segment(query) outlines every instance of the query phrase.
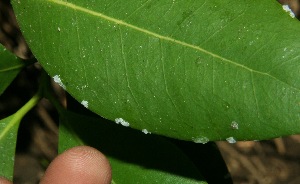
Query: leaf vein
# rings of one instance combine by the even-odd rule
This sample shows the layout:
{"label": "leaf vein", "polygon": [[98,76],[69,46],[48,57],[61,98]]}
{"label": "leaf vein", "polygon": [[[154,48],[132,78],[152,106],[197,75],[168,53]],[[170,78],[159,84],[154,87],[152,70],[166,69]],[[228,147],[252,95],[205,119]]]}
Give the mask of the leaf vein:
{"label": "leaf vein", "polygon": [[176,109],[177,113],[180,114],[180,112],[177,107],[169,92],[167,84],[166,76],[165,71],[164,55],[163,54],[162,44],[160,41],[161,60],[162,64],[162,69],[163,77],[165,88],[166,93],[175,109]]}
{"label": "leaf vein", "polygon": [[18,65],[17,65],[7,68],[2,69],[1,68],[0,73],[4,72],[2,73],[9,71],[21,69],[21,68],[25,66],[22,64]]}
{"label": "leaf vein", "polygon": [[272,73],[272,71],[276,70],[276,69],[281,67],[286,64],[294,61],[294,60],[299,58],[300,56],[298,55],[294,57],[285,61],[274,67],[269,70],[268,73]]}
{"label": "leaf vein", "polygon": [[127,19],[133,15],[137,12],[144,7],[153,0],[148,0],[145,2],[139,7],[126,17],[126,19]]}
{"label": "leaf vein", "polygon": [[[122,32],[119,26],[120,37],[121,51],[123,63],[124,63],[125,73],[127,85],[128,88],[132,97],[139,108],[139,113],[142,114],[141,111],[141,109],[142,109],[140,105],[131,88],[128,75],[128,71],[127,64],[125,56],[124,47],[124,41],[122,36]],[[139,119],[143,122],[145,121],[143,119]],[[140,116],[143,117],[142,115]]]}
{"label": "leaf vein", "polygon": [[255,101],[256,107],[257,116],[259,119],[259,107],[257,98],[256,91],[254,84],[254,81],[253,72],[251,72],[251,77],[252,85],[253,93]]}
{"label": "leaf vein", "polygon": [[206,4],[206,0],[201,6],[194,11],[192,12],[194,13],[192,13],[188,16],[181,20],[177,28],[175,29],[171,35],[172,36],[180,29],[180,25],[182,25],[187,19],[191,17],[198,11]]}
{"label": "leaf vein", "polygon": [[204,44],[207,42],[213,37],[223,30],[229,25],[239,18],[243,15],[244,15],[245,11],[243,11],[243,12],[229,22],[224,26],[223,26],[219,29],[213,33],[207,38],[206,39],[204,42],[201,43]]}
{"label": "leaf vein", "polygon": [[76,11],[80,11],[100,18],[114,23],[118,25],[121,25],[132,29],[143,33],[160,39],[180,45],[186,47],[199,51],[203,53],[211,56],[220,60],[228,63],[241,68],[250,72],[252,72],[269,77],[286,84],[290,86],[298,91],[300,91],[300,89],[291,85],[286,82],[280,80],[273,76],[268,73],[256,70],[253,69],[229,59],[223,57],[208,50],[202,48],[202,47],[188,43],[169,37],[162,35],[137,26],[131,24],[115,18],[109,16],[102,13],[97,12],[71,3],[60,0],[48,0],[49,2],[69,8],[73,9]]}
{"label": "leaf vein", "polygon": [[[84,78],[86,86],[89,86],[89,84],[88,80],[86,67],[83,61],[83,60],[85,56],[83,52],[83,47],[82,49],[81,43],[79,31],[79,26],[76,26],[76,30],[78,42],[78,49],[80,58],[79,60],[82,66],[84,73]],[[78,19],[78,17],[76,13],[75,14],[75,19],[77,23],[79,22]],[[83,90],[83,93],[85,93],[85,90]]]}

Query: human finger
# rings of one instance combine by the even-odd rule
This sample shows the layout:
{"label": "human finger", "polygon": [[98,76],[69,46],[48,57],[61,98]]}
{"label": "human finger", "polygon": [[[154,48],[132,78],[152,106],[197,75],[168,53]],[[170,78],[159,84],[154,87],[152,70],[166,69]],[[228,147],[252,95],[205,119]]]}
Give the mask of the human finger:
{"label": "human finger", "polygon": [[0,184],[12,184],[12,182],[11,182],[5,178],[1,177],[0,178]]}
{"label": "human finger", "polygon": [[101,184],[110,184],[111,180],[111,168],[109,163],[106,157],[100,152],[94,148],[86,146],[79,146],[70,149],[55,158],[49,166],[44,175],[41,181],[41,184],[49,184],[55,183],[60,184],[71,183],[82,184],[80,183]]}

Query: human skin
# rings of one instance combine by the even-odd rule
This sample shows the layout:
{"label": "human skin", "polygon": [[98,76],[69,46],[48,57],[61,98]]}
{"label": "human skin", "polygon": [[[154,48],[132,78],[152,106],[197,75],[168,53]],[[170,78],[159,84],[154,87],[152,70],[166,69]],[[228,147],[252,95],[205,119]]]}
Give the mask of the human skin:
{"label": "human skin", "polygon": [[[43,184],[53,184],[51,183],[59,184],[63,184],[72,183],[81,184],[85,183],[94,184],[111,184],[111,168],[109,162],[105,156],[100,152],[94,148],[86,146],[79,146],[70,149],[64,152],[55,158],[51,163],[47,169],[40,183]],[[11,182],[3,178],[0,178],[0,184],[11,184]]]}

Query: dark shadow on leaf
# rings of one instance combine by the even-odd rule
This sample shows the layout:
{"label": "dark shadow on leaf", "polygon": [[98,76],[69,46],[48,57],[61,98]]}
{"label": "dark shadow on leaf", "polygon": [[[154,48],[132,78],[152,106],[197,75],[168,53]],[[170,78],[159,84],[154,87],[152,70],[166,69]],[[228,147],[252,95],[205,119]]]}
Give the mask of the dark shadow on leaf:
{"label": "dark shadow on leaf", "polygon": [[[207,155],[214,152],[220,154],[212,144],[202,145],[189,142],[176,140],[156,135],[150,134],[146,135],[140,131],[118,125],[110,121],[94,115],[87,111],[79,105],[71,104],[72,111],[80,112],[87,115],[82,115],[68,111],[63,114],[61,121],[63,126],[74,133],[78,135],[80,139],[86,144],[96,148],[103,152],[107,156],[133,165],[137,165],[144,169],[157,170],[174,175],[192,179],[198,181],[204,181],[203,174],[205,178],[211,181],[218,181],[222,178],[225,183],[231,183],[230,177],[226,179],[223,175],[228,174],[228,172],[224,164],[220,155],[215,154]],[[213,180],[210,176],[207,175],[206,169],[214,167],[219,167],[221,165],[220,172],[212,172],[217,180]],[[215,165],[217,161],[221,161],[219,165]],[[77,145],[69,145],[71,147]],[[215,162],[209,162],[215,160]]]}

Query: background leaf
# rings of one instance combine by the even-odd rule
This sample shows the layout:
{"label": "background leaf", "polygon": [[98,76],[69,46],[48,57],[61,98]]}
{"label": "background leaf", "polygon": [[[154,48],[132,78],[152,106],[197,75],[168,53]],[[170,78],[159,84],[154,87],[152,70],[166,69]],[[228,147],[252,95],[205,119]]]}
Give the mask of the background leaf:
{"label": "background leaf", "polygon": [[[74,146],[86,144],[94,147],[100,150],[108,157],[112,167],[113,173],[113,182],[116,183],[186,183],[206,183],[201,176],[199,171],[191,161],[175,145],[159,136],[153,135],[145,135],[144,133],[129,128],[121,127],[111,123],[106,120],[98,118],[93,118],[73,113],[65,110],[61,115],[59,138],[59,153]],[[85,131],[81,131],[83,126],[84,126]]]}
{"label": "background leaf", "polygon": [[10,180],[14,179],[13,178],[14,158],[16,145],[17,134],[20,121],[16,121],[16,122],[13,121],[14,117],[14,115],[13,115],[1,120],[0,121],[0,151],[1,149],[0,156],[0,161],[1,159],[0,166],[0,175]]}
{"label": "background leaf", "polygon": [[[9,179],[12,180],[13,174],[14,163],[14,159],[16,143],[18,127],[20,120],[14,120],[15,116],[13,115],[1,120],[0,121],[0,161],[1,159],[0,166],[0,175]],[[0,43],[0,95],[2,94],[21,70],[25,66],[23,62],[14,55],[7,50]]]}
{"label": "background leaf", "polygon": [[21,70],[25,65],[21,60],[7,50],[0,44],[0,96],[9,85]]}
{"label": "background leaf", "polygon": [[299,22],[282,9],[282,6],[275,1],[243,0],[173,0],[134,0],[122,1],[100,0],[95,1],[75,0],[66,1],[56,0],[32,0],[24,1],[12,0],[22,30],[34,54],[48,73],[79,101],[91,110],[110,120],[121,118],[134,128],[181,139],[204,143],[210,140],[228,140],[232,142],[239,140],[265,139],[292,134],[300,133],[300,86],[299,73],[300,69],[299,54]]}
{"label": "background leaf", "polygon": [[233,183],[225,162],[217,146],[214,142],[210,142],[206,144],[196,144],[192,142],[178,140],[170,139],[169,140],[173,143],[185,153],[196,166],[204,177],[208,183],[214,183],[231,184]]}
{"label": "background leaf", "polygon": [[0,121],[0,161],[1,159],[0,166],[0,176],[4,177],[12,181],[13,177],[14,159],[16,144],[18,129],[20,123],[25,114],[36,105],[40,98],[39,93],[38,93],[32,97],[25,105],[14,114],[8,117],[1,120]]}

